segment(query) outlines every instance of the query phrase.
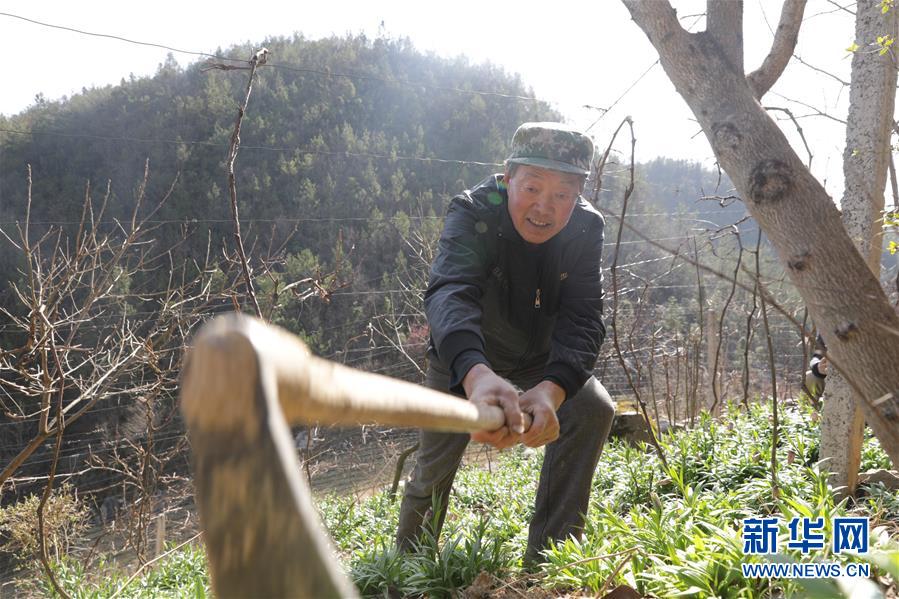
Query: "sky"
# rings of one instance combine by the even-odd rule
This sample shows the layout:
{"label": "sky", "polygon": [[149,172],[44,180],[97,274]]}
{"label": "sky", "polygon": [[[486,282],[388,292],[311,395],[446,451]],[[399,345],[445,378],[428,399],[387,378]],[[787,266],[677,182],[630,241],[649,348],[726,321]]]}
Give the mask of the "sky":
{"label": "sky", "polygon": [[[688,109],[657,62],[657,53],[618,0],[570,1],[558,0],[549,5],[519,2],[459,0],[443,3],[330,0],[326,2],[261,3],[157,1],[142,3],[101,0],[86,2],[44,0],[30,3],[0,0],[0,12],[57,25],[199,52],[210,52],[241,42],[261,43],[265,38],[301,32],[307,39],[364,32],[368,36],[408,37],[418,49],[449,57],[464,55],[477,64],[488,61],[522,77],[539,98],[549,101],[574,125],[588,130],[602,150],[616,127],[628,114],[634,119],[638,161],[660,156],[698,161],[713,167],[713,153]],[[0,114],[12,115],[30,106],[39,92],[49,99],[75,94],[83,88],[118,83],[123,77],[152,75],[169,51],[42,26],[0,14],[0,51],[6,58],[0,65]],[[762,101],[765,106],[788,107],[797,116],[813,155],[812,171],[836,199],[842,192],[842,155],[845,142],[844,126],[816,113],[823,112],[844,120],[848,105],[848,88],[794,59],[780,80]],[[796,54],[811,65],[848,82],[851,58],[846,49],[853,41],[853,16],[827,0],[809,0]],[[781,0],[745,0],[744,33],[747,73],[757,67],[766,55],[780,14]],[[685,28],[704,29],[704,1],[672,1]],[[802,158],[808,155],[793,123],[786,121],[781,125]],[[199,58],[175,51],[175,58],[183,67]],[[630,139],[620,137],[616,147],[626,151]]]}

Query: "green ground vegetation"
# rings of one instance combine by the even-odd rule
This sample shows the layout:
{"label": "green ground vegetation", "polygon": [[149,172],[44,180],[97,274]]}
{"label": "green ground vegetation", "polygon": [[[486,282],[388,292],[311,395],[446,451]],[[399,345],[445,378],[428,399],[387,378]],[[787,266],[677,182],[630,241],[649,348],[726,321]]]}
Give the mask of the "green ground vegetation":
{"label": "green ground vegetation", "polygon": [[[491,575],[495,586],[531,584],[553,593],[585,592],[591,595],[618,584],[628,584],[643,594],[658,597],[842,597],[847,592],[832,581],[747,580],[741,575],[741,562],[762,559],[742,554],[741,519],[756,516],[777,516],[786,521],[795,516],[824,517],[828,540],[833,516],[862,515],[871,517],[871,550],[865,557],[830,554],[829,550],[804,556],[799,551],[781,550],[776,559],[791,561],[870,561],[872,578],[894,586],[899,573],[899,497],[879,484],[862,487],[857,498],[835,503],[818,459],[817,423],[812,411],[797,407],[781,410],[776,494],[772,489],[770,454],[772,437],[769,408],[755,404],[749,413],[732,411],[719,421],[704,417],[693,429],[677,431],[662,438],[669,466],[665,469],[651,448],[613,440],[607,444],[594,480],[591,510],[584,539],[561,542],[545,553],[546,561],[536,573],[522,573],[521,561],[542,453],[517,449],[504,452],[490,467],[464,467],[457,476],[450,511],[440,543],[426,536],[415,553],[399,556],[392,547],[399,504],[385,491],[360,501],[349,497],[326,497],[318,504],[346,568],[364,596],[384,596],[390,589],[408,596],[449,597],[468,586],[484,571]],[[174,553],[155,568],[132,582],[120,596],[206,596],[210,593],[203,552],[195,547]],[[73,597],[107,597],[123,584],[126,575],[110,574],[98,581],[73,562],[62,562],[57,575]],[[874,438],[865,440],[862,470],[890,467],[887,458]],[[780,547],[785,547],[788,534],[786,525],[781,528]]]}

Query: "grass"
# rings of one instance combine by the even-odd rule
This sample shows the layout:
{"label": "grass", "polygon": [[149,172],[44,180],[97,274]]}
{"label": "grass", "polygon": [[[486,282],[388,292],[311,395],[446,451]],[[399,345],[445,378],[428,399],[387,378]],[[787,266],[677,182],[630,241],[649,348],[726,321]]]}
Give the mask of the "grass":
{"label": "grass", "polygon": [[[72,599],[97,599],[113,597],[138,598],[204,599],[211,596],[205,551],[200,545],[187,545],[162,559],[140,576],[129,582],[130,574],[109,563],[103,562],[93,565],[88,572],[79,560],[65,559],[56,563],[55,570],[57,581]],[[36,590],[42,597],[58,597],[48,579],[41,579]]]}
{"label": "grass", "polygon": [[[745,517],[776,516],[788,520],[794,516],[824,517],[828,540],[833,516],[870,515],[872,576],[899,575],[899,496],[877,484],[864,489],[859,499],[835,504],[818,463],[817,427],[808,411],[792,408],[781,411],[777,497],[772,491],[770,476],[771,435],[768,409],[756,405],[749,414],[733,411],[718,421],[703,417],[695,428],[667,436],[662,440],[670,468],[665,471],[650,447],[633,447],[614,439],[607,444],[595,477],[589,517],[583,539],[560,542],[545,552],[545,563],[532,580],[545,589],[593,593],[626,583],[643,594],[664,597],[840,597],[849,592],[832,582],[742,578],[741,562],[761,559],[743,556],[740,524]],[[426,535],[412,554],[400,555],[392,547],[399,505],[385,491],[360,502],[350,497],[328,497],[318,504],[346,568],[364,596],[382,596],[391,590],[414,596],[449,597],[485,572],[506,583],[522,577],[521,565],[541,457],[539,452],[505,451],[491,473],[476,466],[459,471],[441,543]],[[124,597],[204,597],[210,592],[203,550],[194,547],[176,552],[127,587]],[[109,597],[127,578],[113,569],[98,582],[73,563],[64,561],[58,568],[58,577],[73,597]],[[862,470],[889,467],[889,459],[870,436],[863,447]],[[781,551],[778,560],[858,562],[859,557],[818,552],[806,557],[792,550]],[[789,534],[785,525],[780,530],[780,546],[784,548]]]}

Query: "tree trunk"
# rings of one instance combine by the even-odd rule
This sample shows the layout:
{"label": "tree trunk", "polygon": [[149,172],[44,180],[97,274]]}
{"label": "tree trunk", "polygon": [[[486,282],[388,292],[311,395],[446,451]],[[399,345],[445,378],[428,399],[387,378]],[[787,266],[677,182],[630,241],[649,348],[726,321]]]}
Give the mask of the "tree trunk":
{"label": "tree trunk", "polygon": [[[802,295],[815,322],[830,343],[831,363],[861,392],[866,418],[894,464],[899,464],[899,326],[899,320],[876,279],[846,233],[834,203],[792,149],[784,135],[756,99],[767,90],[753,88],[720,45],[730,31],[732,39],[739,39],[741,21],[718,14],[715,32],[688,33],[680,25],[668,1],[622,0],[635,20],[659,52],[663,68],[696,117],[708,139],[719,163],[733,182],[748,209],[773,244],[792,281]],[[784,15],[789,7],[805,2],[786,2]]]}
{"label": "tree trunk", "polygon": [[[845,185],[841,206],[843,223],[849,236],[875,276],[879,278],[882,243],[882,213],[884,206],[884,191],[889,161],[891,126],[895,101],[896,71],[889,54],[882,55],[870,44],[880,36],[897,37],[897,21],[895,8],[883,14],[879,0],[859,0],[856,9],[855,40],[859,47],[853,57],[844,167]],[[827,460],[825,467],[832,472],[831,485],[847,494],[854,494],[860,464],[864,425],[861,397],[854,397],[850,385],[839,372],[833,372],[828,379],[822,419],[820,457]]]}

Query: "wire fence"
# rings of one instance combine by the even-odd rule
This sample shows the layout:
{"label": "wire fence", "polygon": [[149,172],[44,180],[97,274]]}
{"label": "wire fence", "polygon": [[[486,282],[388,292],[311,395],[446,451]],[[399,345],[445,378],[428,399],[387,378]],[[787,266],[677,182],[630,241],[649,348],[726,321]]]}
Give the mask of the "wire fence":
{"label": "wire fence", "polygon": [[[709,329],[699,316],[679,325],[678,335],[658,333],[678,307],[684,311],[713,310],[722,321],[721,358],[717,365],[721,398],[739,402],[748,386],[752,401],[798,397],[809,350],[802,337],[811,334],[783,316],[772,314],[771,334],[775,337],[778,390],[771,389],[767,363],[758,348],[745,352],[745,347],[759,343],[759,320],[746,322],[747,297],[724,319],[720,302],[698,307],[712,289],[729,283],[706,280],[704,292],[696,282],[673,281],[669,275],[694,267],[676,252],[663,252],[654,244],[665,243],[677,248],[692,243],[694,260],[717,260],[730,267],[737,247],[711,239],[717,226],[702,217],[721,216],[722,210],[702,210],[680,215],[651,210],[626,215],[638,223],[671,222],[694,225],[690,232],[647,239],[626,237],[619,243],[606,239],[607,265],[612,252],[632,252],[617,266],[622,283],[608,294],[631,303],[610,334],[627,343],[622,358],[614,356],[607,341],[594,372],[625,413],[641,410],[636,400],[642,399],[652,422],[689,423],[701,409],[710,409]],[[87,557],[105,542],[112,555],[136,557],[134,531],[147,542],[153,527],[167,521],[166,540],[183,540],[196,533],[197,525],[189,480],[190,469],[183,429],[176,412],[176,397],[164,396],[164,425],[151,433],[135,425],[147,416],[138,409],[126,415],[123,435],[104,428],[67,433],[56,457],[50,436],[3,485],[2,504],[7,505],[46,486],[48,465],[57,464],[56,484],[69,483],[87,508],[90,531],[75,549]],[[407,475],[415,459],[398,462],[417,441],[417,431],[378,427],[336,428],[305,427],[294,431],[296,450],[314,493],[362,496],[395,484],[398,474]],[[371,327],[378,314],[367,314],[307,331],[310,337],[339,334],[357,340],[324,356],[347,365],[421,383],[427,342],[398,339],[396,343],[377,341]],[[353,281],[328,293],[328,302],[353,302],[370,296],[393,296],[419,303],[392,313],[391,318],[412,321],[421,317],[420,304],[424,281],[412,281],[408,287],[395,286],[398,269],[380,274],[377,279]],[[240,150],[416,162],[454,168],[462,166],[501,167],[501,163],[432,156],[317,150],[302,146],[246,145]],[[330,78],[337,77],[537,103],[536,98],[485,90],[471,90],[362,74],[326,71],[309,66],[271,63],[266,67]],[[226,142],[91,134],[60,130],[28,130],[5,127],[0,132],[16,136],[72,138],[85,141],[227,148]],[[0,456],[11,457],[29,440],[41,421],[41,414],[30,414],[14,420],[0,421]],[[370,222],[372,218],[305,215],[274,218],[242,218],[246,226],[282,223],[320,228]],[[0,16],[86,35],[103,37],[238,64],[247,61],[56,25],[2,12]],[[228,225],[233,219],[204,215],[200,218],[148,219],[144,224],[156,226]],[[645,290],[684,292],[676,305],[641,306],[640,299]],[[489,465],[497,454],[483,446],[471,445],[465,463]],[[136,479],[141,460],[152,461],[157,452],[167,454],[153,469],[154,485]],[[90,413],[103,417],[124,413],[112,390],[109,405],[96,406]],[[413,215],[382,218],[440,225],[443,216]],[[668,265],[670,269],[650,281],[640,276],[639,267]],[[39,226],[75,227],[79,221],[49,219],[30,223]],[[79,326],[98,335],[109,328],[109,323],[85,322]],[[22,220],[0,220],[0,227],[10,238]],[[15,574],[15,565],[0,561],[0,581]],[[0,324],[0,333],[22,332],[23,322]],[[739,226],[739,234],[757,233],[756,225],[750,220]],[[129,317],[153,317],[154,310],[130,310]],[[386,274],[395,280],[387,289],[377,285]],[[96,225],[119,226],[119,220],[100,220]],[[0,398],[16,393],[0,384]],[[606,173],[609,178],[626,176],[620,171]]]}

